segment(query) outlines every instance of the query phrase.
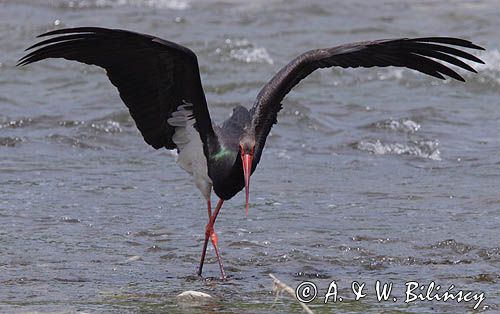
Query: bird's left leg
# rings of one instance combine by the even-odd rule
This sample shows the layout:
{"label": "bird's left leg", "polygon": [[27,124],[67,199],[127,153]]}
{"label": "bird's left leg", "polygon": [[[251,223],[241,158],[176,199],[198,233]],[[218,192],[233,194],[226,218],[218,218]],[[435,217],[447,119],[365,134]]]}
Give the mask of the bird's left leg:
{"label": "bird's left leg", "polygon": [[225,274],[223,266],[218,247],[218,238],[214,230],[215,221],[224,201],[224,200],[220,199],[213,214],[212,215],[210,199],[207,202],[207,206],[209,218],[209,221],[206,227],[205,235],[205,239],[203,247],[202,254],[198,271],[198,275],[201,276],[208,242],[209,237],[210,238],[215,250],[218,261],[220,267],[222,279],[225,279]]}
{"label": "bird's left leg", "polygon": [[216,233],[215,232],[214,227],[215,221],[221,208],[224,201],[223,199],[219,199],[219,201],[214,212],[209,219],[209,223],[207,226],[206,233],[210,234],[211,241],[214,247],[215,252],[217,257],[221,273],[221,279],[225,279],[226,278],[222,261],[219,251],[218,246],[218,238]]}

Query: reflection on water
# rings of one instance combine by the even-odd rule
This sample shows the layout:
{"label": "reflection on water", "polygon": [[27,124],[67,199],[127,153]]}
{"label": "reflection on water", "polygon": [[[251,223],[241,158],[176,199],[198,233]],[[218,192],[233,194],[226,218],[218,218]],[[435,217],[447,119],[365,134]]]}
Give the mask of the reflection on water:
{"label": "reflection on water", "polygon": [[[455,302],[379,303],[372,294],[358,303],[349,298],[350,282],[365,281],[372,288],[376,280],[393,281],[397,297],[403,297],[405,282],[412,280],[427,284],[434,281],[444,287],[486,292],[481,309],[497,313],[500,309],[498,263],[500,157],[498,94],[500,83],[498,25],[498,8],[494,2],[471,3],[451,1],[420,3],[385,2],[382,6],[363,0],[332,4],[328,1],[298,1],[62,0],[42,2],[0,0],[1,55],[0,67],[0,312],[147,312],[238,313],[301,312],[300,306],[284,298],[275,302],[269,272],[294,287],[305,279],[316,282],[322,294],[335,279],[346,302],[324,305],[319,302],[311,306],[319,313],[335,311],[374,313],[386,311],[455,313],[472,310],[473,305]],[[290,94],[269,139],[259,167],[252,178],[251,206],[248,220],[244,213],[244,195],[238,195],[225,204],[216,227],[229,281],[218,281],[218,268],[213,250],[209,248],[204,280],[195,277],[206,221],[204,202],[186,174],[174,164],[175,157],[170,151],[155,151],[144,143],[126,109],[101,69],[56,59],[17,69],[14,64],[39,33],[56,28],[95,25],[147,32],[188,46],[197,52],[212,117],[221,122],[236,104],[250,105],[263,84],[285,63],[308,49],[361,40],[405,36],[456,36],[468,38],[488,49],[478,55],[486,62],[476,75],[460,72],[468,82],[439,81],[405,69],[326,69],[313,74]],[[184,290],[200,290],[215,296],[210,302],[189,306],[174,297]]]}

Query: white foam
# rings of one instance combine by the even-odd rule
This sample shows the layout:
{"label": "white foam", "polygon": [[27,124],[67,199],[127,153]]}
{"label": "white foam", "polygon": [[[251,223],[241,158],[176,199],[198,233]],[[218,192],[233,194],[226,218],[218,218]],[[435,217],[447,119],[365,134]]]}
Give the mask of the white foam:
{"label": "white foam", "polygon": [[376,127],[382,129],[387,129],[396,131],[400,131],[412,133],[417,132],[421,127],[421,125],[414,121],[410,119],[402,119],[398,120],[388,119],[389,120],[382,121],[375,124]]}
{"label": "white foam", "polygon": [[355,145],[355,148],[363,151],[367,151],[379,155],[411,155],[438,161],[441,161],[440,152],[438,148],[439,142],[436,140],[424,140],[408,142],[407,144],[395,143],[383,143],[379,140],[362,140]]}
{"label": "white foam", "polygon": [[107,133],[118,133],[122,132],[122,129],[119,122],[111,120],[107,120],[106,122],[102,123],[91,123],[91,128],[100,131]]}
{"label": "white foam", "polygon": [[264,63],[273,64],[274,62],[265,48],[259,47],[261,48],[249,48],[233,50],[230,51],[230,57],[237,60],[243,61],[247,63]]}
{"label": "white foam", "polygon": [[[474,64],[473,67],[478,71],[478,75],[474,76],[474,79],[481,83],[492,83],[495,85],[500,85],[500,50],[496,49],[485,51],[478,55],[479,58],[485,62],[485,64]],[[470,75],[471,74],[465,74]]]}
{"label": "white foam", "polygon": [[227,38],[224,42],[225,44],[225,48],[217,48],[216,51],[217,54],[228,54],[230,59],[241,61],[248,63],[263,63],[274,64],[274,61],[271,57],[266,48],[257,46],[252,43],[247,39],[231,39]]}
{"label": "white foam", "polygon": [[148,7],[161,9],[184,10],[190,7],[189,1],[185,0],[92,0],[94,1],[86,0],[73,1],[68,2],[69,7],[81,8],[96,7],[104,7],[127,6]]}
{"label": "white foam", "polygon": [[479,54],[478,57],[486,63],[484,64],[478,64],[473,67],[477,70],[482,71],[487,70],[500,72],[500,52],[498,49],[495,49],[491,50],[485,51]]}

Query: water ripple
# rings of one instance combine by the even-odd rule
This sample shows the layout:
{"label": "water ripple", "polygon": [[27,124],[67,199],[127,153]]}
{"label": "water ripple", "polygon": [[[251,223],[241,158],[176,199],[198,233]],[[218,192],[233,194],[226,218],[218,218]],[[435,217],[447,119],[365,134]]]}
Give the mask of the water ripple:
{"label": "water ripple", "polygon": [[25,141],[23,138],[17,137],[12,137],[8,136],[10,137],[0,137],[0,146],[13,147],[14,147],[21,143]]}

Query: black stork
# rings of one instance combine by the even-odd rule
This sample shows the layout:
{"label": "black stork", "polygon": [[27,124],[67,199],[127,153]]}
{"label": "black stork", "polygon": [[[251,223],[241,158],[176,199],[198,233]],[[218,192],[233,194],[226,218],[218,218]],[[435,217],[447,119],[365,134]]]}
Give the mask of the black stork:
{"label": "black stork", "polygon": [[[248,216],[250,177],[257,167],[268,135],[273,125],[277,123],[277,114],[282,108],[281,102],[294,86],[317,69],[338,66],[343,68],[396,66],[409,68],[440,79],[446,76],[464,82],[463,77],[439,61],[451,64],[471,72],[478,73],[459,58],[479,63],[485,63],[478,58],[453,46],[485,50],[469,41],[457,38],[439,37],[389,39],[352,43],[331,48],[310,50],[298,56],[285,66],[261,89],[252,108],[248,110],[242,106],[235,107],[231,117],[219,125],[212,123],[201,81],[197,59],[194,52],[183,46],[154,36],[123,30],[92,27],[80,27],[50,31],[38,37],[55,36],[40,42],[25,50],[38,48],[19,60],[18,65],[25,65],[49,58],[62,58],[99,66],[105,69],[111,82],[118,90],[146,143],[155,148],[178,149],[178,165],[192,175],[195,184],[206,199],[209,219],[205,229],[205,238],[198,273],[201,277],[208,240],[211,239],[219,263],[222,279],[225,275],[218,247],[218,239],[213,227],[224,200],[229,200],[245,187],[246,211]],[[212,213],[211,200],[211,188],[220,199]]]}

